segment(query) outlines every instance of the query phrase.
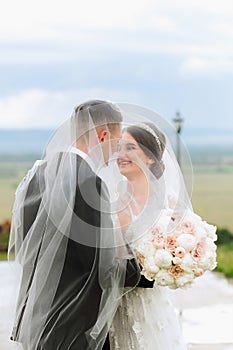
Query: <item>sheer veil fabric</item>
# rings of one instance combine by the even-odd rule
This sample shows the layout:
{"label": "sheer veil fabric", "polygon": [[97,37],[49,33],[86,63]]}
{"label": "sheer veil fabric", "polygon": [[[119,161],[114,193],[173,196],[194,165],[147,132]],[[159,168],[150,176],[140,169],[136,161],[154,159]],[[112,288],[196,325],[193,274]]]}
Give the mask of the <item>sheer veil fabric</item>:
{"label": "sheer veil fabric", "polygon": [[[123,210],[130,220],[124,231],[124,238],[130,248],[130,253],[134,252],[133,248],[137,240],[148,234],[160,218],[171,217],[170,221],[166,223],[167,235],[172,235],[173,231],[188,211],[192,210],[188,189],[191,193],[192,168],[189,156],[181,140],[182,158],[182,172],[177,162],[172,145],[175,146],[176,138],[175,130],[165,121],[155,113],[140,106],[120,105],[125,122],[125,132],[132,136],[134,140],[122,137],[118,159],[118,164],[123,163],[123,168],[126,178],[120,174],[119,170],[113,160],[111,174],[115,173],[115,177],[110,176],[106,181],[111,188],[110,192],[114,198],[118,197],[115,203],[118,212]],[[187,349],[178,317],[173,306],[169,300],[166,289],[155,285],[151,288],[143,288],[139,286],[123,295],[113,320],[110,330],[110,339],[111,349],[157,350],[164,349],[183,350]],[[144,187],[140,187],[141,195],[147,195],[146,205],[142,208],[139,197],[134,192],[134,184],[140,182],[140,175],[135,168],[130,173],[131,162],[137,165],[143,172],[147,181]],[[153,168],[149,166],[139,148],[154,161]],[[146,142],[142,137],[146,136],[153,145],[145,149]],[[134,170],[139,177],[132,176]],[[149,151],[159,149],[158,153]],[[120,225],[116,217],[116,226]],[[161,132],[165,135],[163,139]],[[135,140],[137,144],[135,149]],[[121,250],[122,255],[125,252]],[[136,140],[133,135],[137,136]]]}
{"label": "sheer veil fabric", "polygon": [[[23,344],[23,350],[43,349],[43,342],[47,340],[53,332],[58,332],[67,324],[74,324],[66,330],[68,334],[66,348],[70,349],[82,332],[90,349],[101,349],[122,296],[126,293],[125,284],[128,263],[135,265],[135,259],[131,245],[139,236],[144,234],[155,224],[164,208],[168,208],[181,217],[191,205],[183,177],[176,160],[171,143],[175,134],[173,127],[156,113],[142,107],[126,104],[117,104],[106,101],[99,101],[94,104],[83,104],[75,108],[71,116],[56,131],[47,146],[42,160],[36,162],[17,188],[13,211],[8,256],[21,269],[21,279],[12,339]],[[150,187],[147,204],[140,217],[140,230],[132,224],[125,233],[119,224],[117,214],[119,206],[131,216],[130,206],[132,195],[116,164],[117,155],[112,153],[111,145],[107,143],[109,160],[107,163],[95,129],[109,123],[105,118],[106,114],[112,114],[112,124],[116,123],[115,116],[123,120],[123,126],[151,121],[167,135],[163,159],[165,170],[158,180],[138,158],[138,162],[147,176]],[[69,271],[74,283],[65,284],[64,271],[69,264],[67,251],[78,252],[71,256],[77,259],[75,254],[84,253],[78,257],[78,269],[83,272],[76,279],[74,270]],[[91,322],[87,321],[88,315],[83,307],[83,299],[95,294],[100,296],[97,306],[89,310],[93,318]],[[186,170],[189,177],[191,165],[187,151],[183,147],[185,156],[183,174]],[[127,289],[127,293],[137,285],[140,277],[139,272],[133,284]],[[86,329],[75,325],[77,314],[81,324],[89,324]],[[87,151],[84,155],[77,145],[79,139]],[[85,207],[91,208],[93,215],[89,217]],[[94,290],[98,279],[98,290]],[[171,196],[173,205],[168,204]],[[169,229],[172,233],[172,220]],[[135,267],[140,272],[140,266]],[[96,117],[99,122],[96,126]],[[124,198],[123,202],[118,198]]]}
{"label": "sheer veil fabric", "polygon": [[[138,156],[134,156],[134,160],[142,170],[147,180],[148,185],[148,189],[146,205],[136,218],[132,212],[132,207],[139,208],[139,204],[133,195],[132,190],[128,185],[127,179],[120,173],[117,163],[117,154],[114,154],[110,160],[107,168],[102,169],[101,174],[105,180],[110,193],[112,210],[112,215],[115,219],[116,229],[120,226],[116,213],[123,209],[131,219],[131,224],[123,234],[125,240],[130,245],[141,236],[146,234],[156,223],[163,214],[165,209],[172,217],[167,229],[167,235],[172,234],[175,225],[178,225],[178,221],[183,219],[188,209],[192,211],[192,205],[190,199],[192,192],[192,166],[190,157],[187,149],[180,136],[176,134],[174,127],[165,119],[155,112],[146,108],[140,106],[123,103],[118,103],[123,119],[123,131],[132,126],[138,127],[145,131],[145,125],[152,122],[158,130],[162,132],[165,138],[161,145],[163,149],[161,160],[153,156],[156,163],[162,163],[163,169],[159,176],[152,172],[148,167]],[[178,164],[174,150],[177,143],[179,137],[182,168]],[[144,145],[138,145],[143,149],[145,149]],[[176,217],[176,223],[172,220]],[[137,227],[140,223],[140,229]]]}

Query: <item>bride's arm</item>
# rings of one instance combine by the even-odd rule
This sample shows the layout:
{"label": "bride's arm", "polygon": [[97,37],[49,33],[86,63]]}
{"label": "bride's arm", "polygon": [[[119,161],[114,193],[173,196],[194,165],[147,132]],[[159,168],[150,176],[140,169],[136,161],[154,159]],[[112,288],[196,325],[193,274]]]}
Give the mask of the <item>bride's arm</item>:
{"label": "bride's arm", "polygon": [[117,213],[118,219],[121,229],[123,236],[125,235],[127,229],[132,222],[131,218],[129,214],[122,210]]}
{"label": "bride's arm", "polygon": [[[117,213],[119,224],[121,227],[121,231],[123,235],[123,239],[127,229],[132,222],[132,221],[131,217],[129,213],[123,210],[122,210]],[[146,279],[143,275],[141,275],[139,280],[138,281],[137,287],[146,288],[153,288],[154,284],[154,281],[150,281]],[[130,271],[134,269],[137,264],[140,269],[142,268],[140,264],[137,263],[135,258],[129,260],[127,265],[126,280],[127,282],[129,279]],[[130,249],[128,246],[128,251],[130,255]],[[131,255],[133,256],[132,252]]]}

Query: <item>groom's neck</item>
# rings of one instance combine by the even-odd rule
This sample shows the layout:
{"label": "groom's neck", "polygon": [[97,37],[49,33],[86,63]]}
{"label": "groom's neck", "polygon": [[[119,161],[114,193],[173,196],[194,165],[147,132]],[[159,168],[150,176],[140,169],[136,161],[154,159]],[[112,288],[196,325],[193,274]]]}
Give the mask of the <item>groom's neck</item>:
{"label": "groom's neck", "polygon": [[86,154],[88,154],[88,151],[86,145],[80,142],[77,142],[75,146],[75,147]]}

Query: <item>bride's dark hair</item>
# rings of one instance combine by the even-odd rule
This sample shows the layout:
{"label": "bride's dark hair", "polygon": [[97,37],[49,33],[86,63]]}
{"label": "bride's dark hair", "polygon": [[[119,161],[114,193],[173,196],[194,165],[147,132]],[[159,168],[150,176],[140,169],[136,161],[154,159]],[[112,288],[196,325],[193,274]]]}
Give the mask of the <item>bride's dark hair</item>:
{"label": "bride's dark hair", "polygon": [[[148,122],[142,124],[142,126],[137,125],[133,125],[128,127],[123,130],[127,132],[135,139],[139,146],[148,157],[154,161],[149,168],[155,177],[158,179],[162,176],[165,168],[162,158],[166,144],[166,139],[164,134],[152,123]],[[148,131],[152,128],[152,132]],[[147,126],[149,128],[146,130]]]}

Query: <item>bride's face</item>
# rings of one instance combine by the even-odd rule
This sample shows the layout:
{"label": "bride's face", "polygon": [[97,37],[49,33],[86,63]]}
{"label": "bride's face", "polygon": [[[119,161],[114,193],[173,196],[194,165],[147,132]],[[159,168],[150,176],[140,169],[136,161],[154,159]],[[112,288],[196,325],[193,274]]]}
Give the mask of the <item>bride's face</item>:
{"label": "bride's face", "polygon": [[138,175],[138,174],[143,172],[143,168],[146,164],[147,168],[151,159],[145,154],[131,134],[124,132],[120,140],[119,145],[119,151],[117,161],[118,166],[121,174],[127,177],[133,177]]}

